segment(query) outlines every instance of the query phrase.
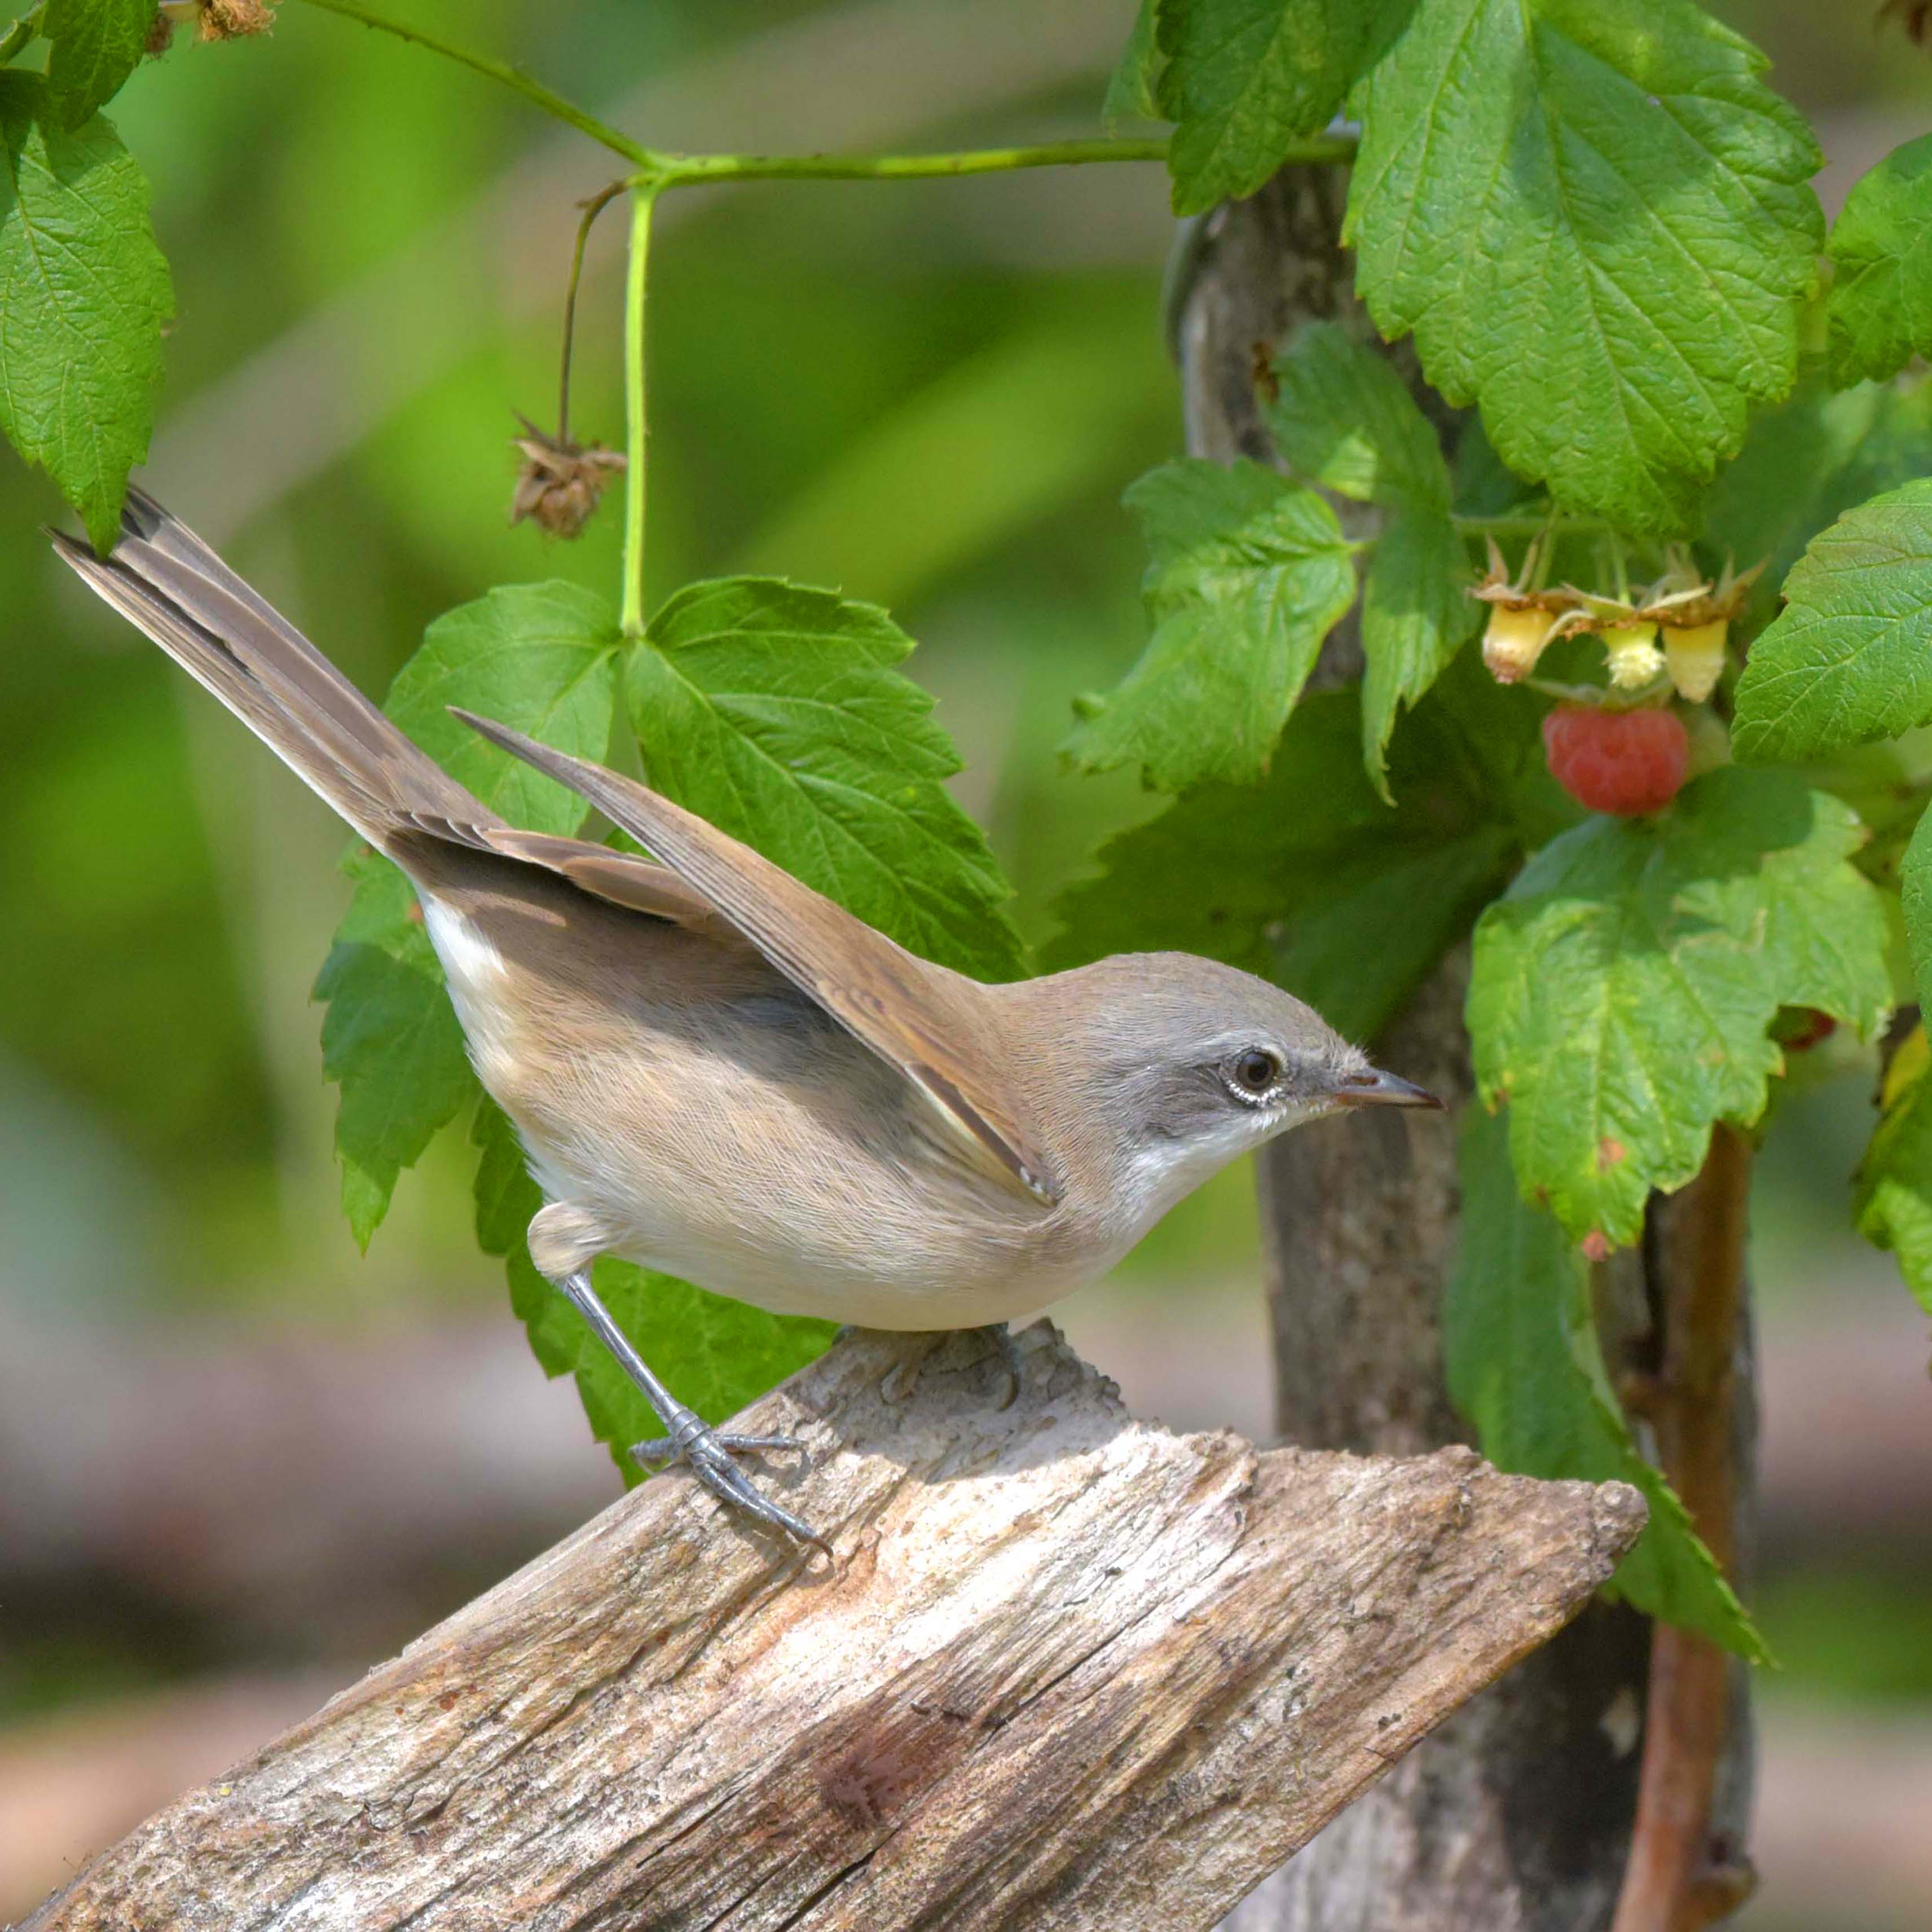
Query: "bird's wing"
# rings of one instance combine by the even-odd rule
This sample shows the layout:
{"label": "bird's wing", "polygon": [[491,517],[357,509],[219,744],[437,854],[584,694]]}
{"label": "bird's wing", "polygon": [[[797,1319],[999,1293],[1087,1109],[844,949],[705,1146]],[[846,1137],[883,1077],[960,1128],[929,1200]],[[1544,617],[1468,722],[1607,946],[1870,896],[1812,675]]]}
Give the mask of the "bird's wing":
{"label": "bird's wing", "polygon": [[548,747],[508,728],[452,706],[453,713],[490,740],[580,794],[703,897],[776,967],[866,1046],[904,1074],[977,1164],[1045,1204],[1058,1201],[1058,1186],[1014,1097],[989,1026],[970,996],[971,982],[927,964],[752,849],[631,778]]}

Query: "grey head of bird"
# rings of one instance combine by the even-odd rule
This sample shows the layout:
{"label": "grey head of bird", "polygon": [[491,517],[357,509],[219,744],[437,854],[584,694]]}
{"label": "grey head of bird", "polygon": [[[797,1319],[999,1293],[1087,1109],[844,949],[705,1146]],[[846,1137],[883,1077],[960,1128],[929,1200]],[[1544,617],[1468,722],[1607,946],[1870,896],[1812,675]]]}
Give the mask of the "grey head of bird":
{"label": "grey head of bird", "polygon": [[1008,1039],[1022,1064],[1015,1067],[1048,1131],[1071,1192],[1101,1187],[1142,1228],[1229,1162],[1290,1129],[1346,1109],[1367,1106],[1439,1107],[1442,1103],[1420,1088],[1382,1071],[1306,1004],[1258,976],[1195,955],[1163,952],[1123,955],[1006,988],[1018,1009]]}

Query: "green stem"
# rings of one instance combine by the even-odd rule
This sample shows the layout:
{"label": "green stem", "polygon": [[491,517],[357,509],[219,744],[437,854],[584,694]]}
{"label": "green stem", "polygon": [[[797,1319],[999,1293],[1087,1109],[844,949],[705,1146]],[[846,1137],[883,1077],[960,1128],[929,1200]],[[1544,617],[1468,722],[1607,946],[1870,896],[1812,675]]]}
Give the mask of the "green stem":
{"label": "green stem", "polygon": [[646,272],[651,216],[658,188],[648,182],[634,190],[627,277],[625,338],[626,427],[626,512],[623,545],[621,626],[626,637],[640,638],[644,631],[644,567],[647,440],[646,406]]}
{"label": "green stem", "polygon": [[29,8],[14,21],[3,39],[0,38],[0,67],[8,64],[33,40],[38,31],[38,17],[43,10],[42,4],[36,4]]}
{"label": "green stem", "polygon": [[[769,179],[891,180],[956,178],[1051,166],[1072,166],[1121,161],[1160,162],[1166,159],[1168,144],[1165,139],[1134,140],[1076,140],[1027,146],[918,154],[852,155],[666,154],[651,172],[662,186],[670,187],[728,181]],[[1352,142],[1326,138],[1300,146],[1323,152],[1290,157],[1311,160],[1346,158],[1354,152]]]}
{"label": "green stem", "polygon": [[586,243],[591,228],[606,205],[626,190],[627,183],[612,184],[582,204],[584,212],[578,229],[566,290],[560,376],[557,440],[566,446],[570,443],[570,398],[575,313]]}
{"label": "green stem", "polygon": [[547,112],[643,169],[656,171],[664,159],[506,62],[462,46],[430,31],[388,19],[356,0],[308,0],[306,4],[351,20],[440,54],[514,90]]}

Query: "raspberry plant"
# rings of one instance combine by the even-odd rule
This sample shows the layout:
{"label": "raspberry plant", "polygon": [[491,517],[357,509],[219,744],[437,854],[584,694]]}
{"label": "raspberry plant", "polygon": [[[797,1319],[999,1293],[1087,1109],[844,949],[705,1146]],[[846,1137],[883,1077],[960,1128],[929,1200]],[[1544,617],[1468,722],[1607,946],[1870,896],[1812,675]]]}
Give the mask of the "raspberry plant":
{"label": "raspberry plant", "polygon": [[[1597,1336],[1592,1274],[1641,1237],[1647,1202],[1697,1176],[1718,1133],[1756,1133],[1796,1048],[1832,1028],[1890,1048],[1855,1213],[1932,1314],[1932,1065],[1914,1004],[1932,973],[1932,844],[1921,757],[1894,741],[1932,718],[1932,134],[1905,145],[1854,188],[1829,236],[1809,183],[1820,154],[1748,43],[1684,0],[1144,0],[1105,108],[1172,130],[928,156],[673,155],[644,146],[502,63],[348,0],[305,0],[458,61],[611,151],[626,172],[594,207],[628,205],[623,572],[608,598],[560,583],[497,586],[435,621],[388,695],[391,714],[491,806],[530,826],[578,830],[578,802],[449,720],[458,703],[591,758],[634,757],[656,784],[925,956],[988,978],[1028,970],[992,853],[944,788],[957,760],[902,664],[912,640],[862,597],[752,577],[692,584],[646,611],[646,279],[654,206],[687,184],[804,177],[901,181],[1058,164],[1164,163],[1178,214],[1201,217],[1293,163],[1345,168],[1358,290],[1380,340],[1325,322],[1265,346],[1256,375],[1279,462],[1174,460],[1124,490],[1148,540],[1146,648],[1114,691],[1079,700],[1065,754],[1078,770],[1131,768],[1171,802],[1066,887],[1049,967],[1127,948],[1184,946],[1275,977],[1360,1037],[1380,1030],[1448,952],[1472,944],[1467,1016],[1482,1100],[1463,1126],[1463,1245],[1444,1310],[1450,1386],[1488,1454],[1513,1470],[1638,1482],[1653,1516],[1617,1587],[1647,1613],[1756,1657],[1756,1633],[1660,1468]],[[171,29],[248,39],[268,10],[226,0],[40,0],[0,40],[0,424],[106,547],[147,436],[171,296],[140,172],[102,110]],[[521,1232],[537,1200],[506,1122],[480,1096],[407,891],[383,861],[354,853],[352,901],[319,982],[346,1214],[364,1244],[433,1136],[462,1119],[478,1146],[477,1225],[548,1370],[575,1372],[597,1435],[614,1446],[652,1432],[633,1391],[531,1268]],[[598,1287],[682,1395],[717,1418],[824,1346],[828,1334],[607,1263]],[[557,432],[530,425],[518,508],[570,534],[620,471],[616,454],[571,442],[567,380]],[[1325,674],[1342,638],[1358,640],[1360,674],[1345,689]],[[1407,340],[1419,380],[1384,352]]]}

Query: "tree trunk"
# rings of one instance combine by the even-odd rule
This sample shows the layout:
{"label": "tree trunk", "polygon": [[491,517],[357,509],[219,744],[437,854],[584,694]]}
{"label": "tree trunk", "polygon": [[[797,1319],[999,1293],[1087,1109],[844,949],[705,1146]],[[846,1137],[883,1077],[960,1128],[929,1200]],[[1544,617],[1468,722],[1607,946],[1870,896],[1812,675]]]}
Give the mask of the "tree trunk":
{"label": "tree trunk", "polygon": [[216,1932],[272,1924],[286,1932],[586,1932],[647,1924],[658,1932],[1189,1932],[1214,1920],[1466,1697],[1556,1630],[1606,1577],[1644,1520],[1635,1490],[1501,1476],[1462,1448],[1402,1461],[1251,1446],[1228,1433],[1179,1436],[1132,1421],[1106,1384],[1042,1324],[1026,1333],[1022,1392],[1006,1411],[993,1408],[983,1340],[955,1337],[902,1402],[884,1390],[922,1339],[854,1334],[746,1414],[743,1429],[802,1438],[783,1492],[833,1544],[829,1559],[731,1521],[681,1472],[650,1481],[225,1777],[158,1814],[41,1906],[22,1932]]}
{"label": "tree trunk", "polygon": [[[1226,1932],[1605,1932],[1617,1910],[1636,1810],[1652,1630],[1634,1611],[1599,1603],[1428,1740],[1228,1918]],[[1468,955],[1459,947],[1374,1045],[1377,1060],[1449,1100],[1449,1114],[1364,1112],[1314,1136],[1283,1137],[1258,1156],[1258,1178],[1276,1367],[1276,1425],[1284,1439],[1312,1447],[1404,1455],[1467,1438],[1444,1388],[1438,1311],[1454,1244],[1458,1202],[1455,1114],[1474,1087],[1462,1011]],[[1338,166],[1286,169],[1257,196],[1203,217],[1184,235],[1169,296],[1170,330],[1181,368],[1189,447],[1198,456],[1280,463],[1256,399],[1257,372],[1303,320],[1333,320],[1384,350],[1447,442],[1458,418],[1421,380],[1411,343],[1382,345],[1357,298],[1340,236],[1346,172]],[[1685,1244],[1670,1234],[1701,1211],[1691,1189],[1670,1202],[1653,1202],[1652,1238],[1603,1271],[1606,1357],[1614,1364],[1657,1363]],[[1748,1808],[1750,1743],[1744,1678],[1734,1670],[1715,1805],[1700,1854],[1728,1884],[1740,1865]],[[1740,1370],[1731,1493],[1747,1514],[1750,1496],[1750,1366]],[[1360,635],[1346,623],[1330,638],[1312,682],[1333,686],[1360,675]],[[1616,1932],[1686,1932],[1670,1916],[1620,1922]],[[1372,527],[1373,509],[1336,499],[1346,529]]]}

